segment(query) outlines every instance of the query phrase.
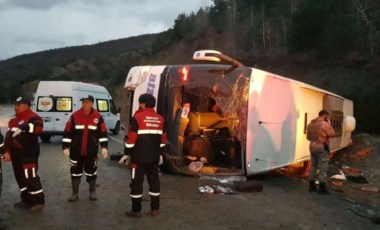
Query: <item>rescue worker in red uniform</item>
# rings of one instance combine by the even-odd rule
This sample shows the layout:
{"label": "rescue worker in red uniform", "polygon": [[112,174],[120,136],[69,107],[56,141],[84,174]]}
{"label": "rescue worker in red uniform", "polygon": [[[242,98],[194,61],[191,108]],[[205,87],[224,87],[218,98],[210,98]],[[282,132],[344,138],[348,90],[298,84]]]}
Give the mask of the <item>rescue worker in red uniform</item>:
{"label": "rescue worker in red uniform", "polygon": [[86,180],[89,184],[89,200],[97,200],[95,186],[96,188],[97,170],[97,163],[98,159],[97,155],[100,143],[102,156],[105,160],[108,155],[108,146],[107,129],[102,116],[98,111],[93,108],[94,98],[90,95],[88,95],[81,99],[82,103],[82,108],[72,114],[71,118],[67,121],[62,142],[64,156],[70,160],[71,169],[70,167],[72,186],[72,194],[67,201],[73,202],[78,200],[78,193],[82,175],[84,170],[86,176]]}
{"label": "rescue worker in red uniform", "polygon": [[2,165],[1,161],[5,159],[4,152],[5,154],[4,139],[4,138],[1,132],[1,128],[0,130],[0,158],[1,156],[0,165],[0,197],[1,199],[2,185]]}
{"label": "rescue worker in red uniform", "polygon": [[[2,165],[1,161],[6,159],[4,155],[5,151],[4,142],[4,138],[1,132],[1,128],[0,130],[0,158],[1,156],[0,163],[0,197],[1,199],[2,185]],[[3,229],[7,229],[7,227],[4,222],[2,218],[0,218],[0,230]],[[1,110],[1,105],[0,107],[0,112]]]}
{"label": "rescue worker in red uniform", "polygon": [[149,186],[149,193],[151,197],[151,210],[150,215],[155,216],[159,214],[160,200],[160,185],[158,168],[161,154],[165,145],[167,136],[165,127],[164,118],[155,112],[154,108],[157,100],[151,94],[142,94],[139,98],[139,110],[133,115],[127,136],[125,138],[125,155],[130,155],[131,179],[131,190],[130,195],[132,202],[132,211],[125,213],[129,216],[136,217],[141,217],[141,205],[143,193],[143,186],[144,176],[146,173]]}
{"label": "rescue worker in red uniform", "polygon": [[20,97],[15,100],[15,109],[16,117],[10,120],[8,125],[9,129],[6,135],[5,144],[7,158],[12,161],[14,173],[16,180],[21,192],[21,202],[16,203],[14,206],[18,208],[31,208],[30,211],[35,212],[41,211],[44,207],[44,194],[40,179],[37,174],[38,168],[38,160],[40,152],[40,147],[38,141],[38,135],[43,131],[43,121],[39,116],[30,110],[31,101],[25,98]]}

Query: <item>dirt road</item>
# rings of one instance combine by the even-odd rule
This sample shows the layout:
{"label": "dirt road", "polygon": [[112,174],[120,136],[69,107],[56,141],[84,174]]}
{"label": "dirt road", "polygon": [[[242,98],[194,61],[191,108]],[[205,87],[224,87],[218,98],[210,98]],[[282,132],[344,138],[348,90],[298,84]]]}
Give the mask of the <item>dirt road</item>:
{"label": "dirt road", "polygon": [[[2,197],[0,203],[0,217],[5,219],[10,229],[181,229],[380,229],[380,225],[375,225],[368,219],[354,214],[347,209],[352,203],[341,199],[341,195],[336,193],[326,196],[307,192],[307,184],[305,180],[277,175],[268,175],[257,178],[264,187],[263,193],[242,193],[231,195],[207,195],[198,193],[197,186],[219,183],[215,181],[209,181],[196,178],[165,174],[161,174],[162,195],[161,214],[155,218],[145,215],[139,219],[133,219],[124,215],[125,211],[130,210],[129,186],[130,176],[126,167],[109,160],[100,160],[98,174],[98,201],[89,201],[88,196],[88,186],[83,178],[80,190],[80,200],[74,204],[66,201],[71,189],[70,185],[69,164],[61,153],[60,138],[56,137],[49,143],[41,143],[40,174],[46,196],[46,208],[40,213],[30,213],[26,211],[13,208],[13,204],[19,201],[19,190],[17,186],[9,163],[3,164],[4,172],[4,185]],[[121,134],[110,141],[110,153],[122,152]],[[145,212],[149,212],[149,202],[145,201],[142,206]]]}

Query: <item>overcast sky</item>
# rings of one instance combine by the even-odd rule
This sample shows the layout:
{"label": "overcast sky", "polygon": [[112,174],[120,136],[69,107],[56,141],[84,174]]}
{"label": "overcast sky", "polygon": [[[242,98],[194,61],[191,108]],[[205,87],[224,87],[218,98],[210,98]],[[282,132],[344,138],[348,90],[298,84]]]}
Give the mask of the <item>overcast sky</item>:
{"label": "overcast sky", "polygon": [[196,12],[200,7],[204,7],[209,5],[211,1],[207,0],[0,0],[0,61],[17,55],[35,52],[54,48],[95,43],[149,33],[161,32],[173,26],[175,20],[180,13],[187,13]]}

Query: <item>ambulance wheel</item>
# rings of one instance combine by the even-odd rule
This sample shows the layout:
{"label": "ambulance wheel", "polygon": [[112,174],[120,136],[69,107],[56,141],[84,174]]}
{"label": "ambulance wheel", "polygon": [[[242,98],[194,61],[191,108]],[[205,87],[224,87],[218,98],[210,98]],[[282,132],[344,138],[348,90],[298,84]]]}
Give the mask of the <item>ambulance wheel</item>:
{"label": "ambulance wheel", "polygon": [[114,135],[118,135],[120,131],[120,121],[116,121],[118,122],[116,123],[114,129],[112,129],[112,134]]}
{"label": "ambulance wheel", "polygon": [[51,138],[51,135],[46,134],[42,134],[41,136],[40,134],[40,139],[44,142],[49,142]]}

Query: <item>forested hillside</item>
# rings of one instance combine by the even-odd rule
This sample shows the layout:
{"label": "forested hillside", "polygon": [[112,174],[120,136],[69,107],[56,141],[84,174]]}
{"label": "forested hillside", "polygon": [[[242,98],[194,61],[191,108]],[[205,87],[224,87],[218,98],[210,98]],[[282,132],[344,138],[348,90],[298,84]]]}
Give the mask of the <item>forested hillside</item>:
{"label": "forested hillside", "polygon": [[104,42],[92,45],[69,47],[50,50],[18,56],[4,61],[0,61],[0,77],[1,81],[0,88],[0,102],[7,102],[13,99],[18,95],[23,94],[32,94],[31,90],[38,80],[72,80],[96,82],[110,86],[120,82],[125,73],[140,57],[145,55],[146,50],[150,45],[157,35],[151,34]]}
{"label": "forested hillside", "polygon": [[353,100],[355,104],[355,114],[358,125],[357,130],[379,134],[380,124],[377,120],[377,115],[380,111],[378,104],[380,100],[380,10],[380,1],[376,0],[213,0],[213,5],[188,15],[184,14],[179,15],[171,28],[157,35],[149,35],[130,38],[134,45],[123,46],[119,43],[101,47],[89,46],[73,47],[20,56],[0,62],[0,78],[6,81],[0,87],[0,100],[7,101],[22,92],[28,93],[28,89],[40,79],[61,79],[95,81],[105,85],[112,90],[122,91],[122,84],[129,68],[135,65],[190,63],[193,51],[200,49],[215,49],[234,57],[249,66],[253,66],[323,88]]}

